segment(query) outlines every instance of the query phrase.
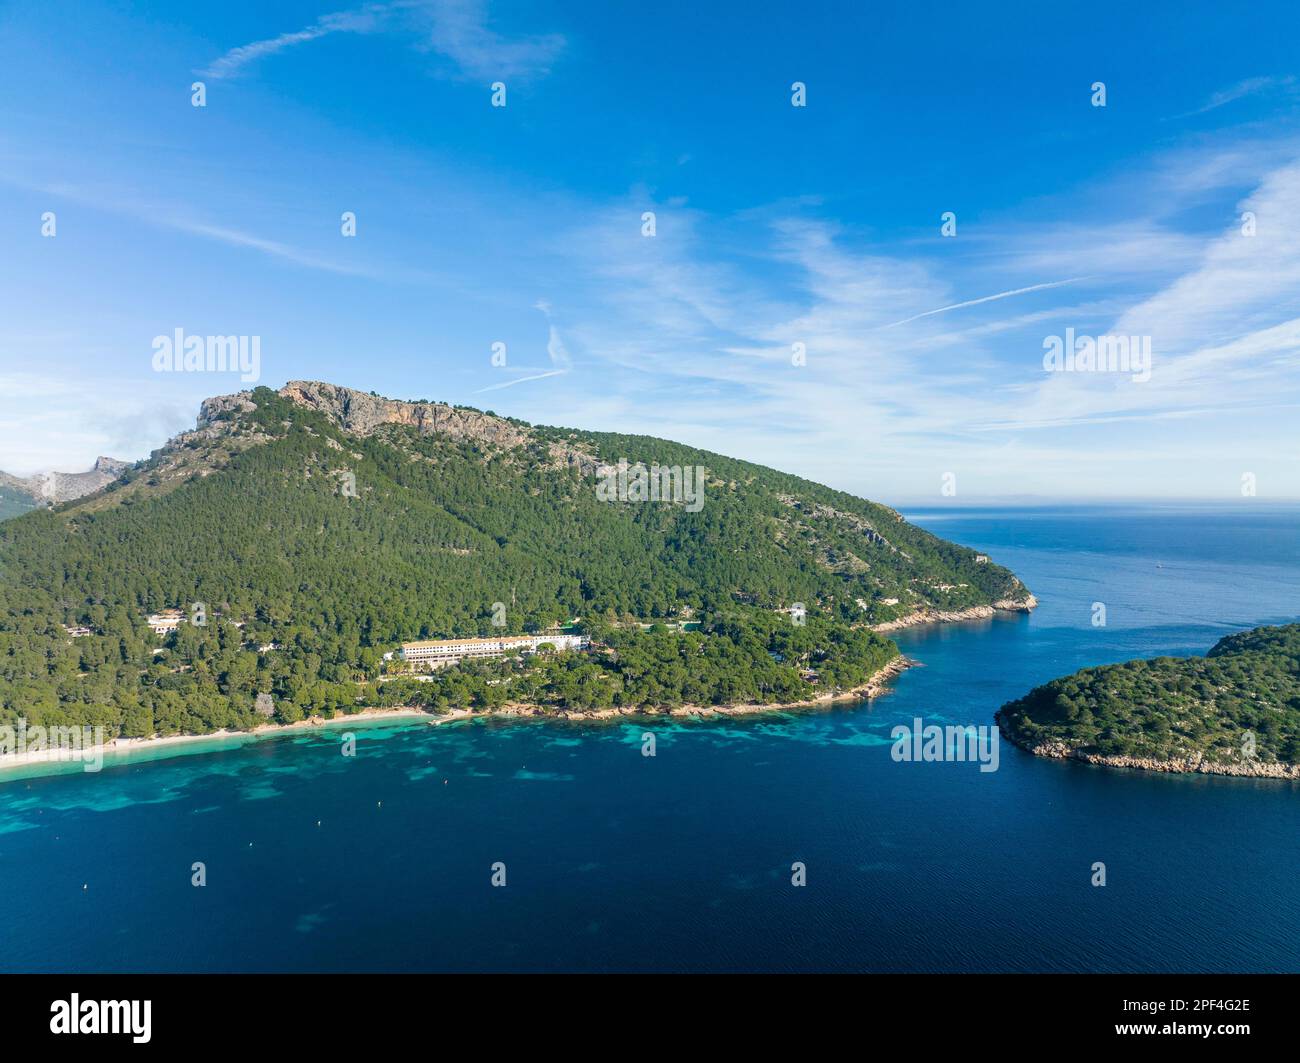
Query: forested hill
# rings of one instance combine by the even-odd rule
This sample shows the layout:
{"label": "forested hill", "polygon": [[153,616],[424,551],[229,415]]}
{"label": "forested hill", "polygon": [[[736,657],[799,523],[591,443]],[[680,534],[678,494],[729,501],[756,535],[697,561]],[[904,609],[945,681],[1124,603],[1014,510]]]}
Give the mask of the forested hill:
{"label": "forested hill", "polygon": [[[347,707],[370,696],[382,653],[405,639],[491,633],[538,629],[573,619],[621,631],[633,620],[691,616],[764,661],[756,676],[777,658],[771,619],[800,602],[823,644],[803,647],[776,681],[718,679],[693,697],[766,700],[811,690],[789,680],[845,633],[916,611],[1023,602],[1029,593],[1009,571],[907,523],[892,509],[749,463],[658,439],[533,426],[478,411],[428,402],[404,403],[320,383],[294,382],[277,392],[265,388],[204,402],[198,425],[92,496],[0,524],[0,701],[5,715],[55,722],[102,722],[135,733],[246,724],[259,690],[305,709]],[[599,467],[621,461],[704,468],[702,503],[610,501],[598,497]],[[185,625],[162,646],[145,625],[145,615],[171,606],[191,613],[198,605],[206,626]],[[856,636],[863,665],[888,642]],[[641,700],[681,698],[680,684]],[[702,634],[672,644],[686,657]],[[632,697],[623,681],[599,697]],[[90,628],[90,636],[70,638],[64,625]]]}
{"label": "forested hill", "polygon": [[1293,774],[1300,761],[1300,623],[1277,627],[1263,627],[1223,638],[1203,657],[1179,658],[1165,657],[1087,669],[1048,683],[1000,709],[998,719],[1002,732],[1018,744],[1042,756],[1068,756],[1163,770],[1222,771],[1233,774]]}

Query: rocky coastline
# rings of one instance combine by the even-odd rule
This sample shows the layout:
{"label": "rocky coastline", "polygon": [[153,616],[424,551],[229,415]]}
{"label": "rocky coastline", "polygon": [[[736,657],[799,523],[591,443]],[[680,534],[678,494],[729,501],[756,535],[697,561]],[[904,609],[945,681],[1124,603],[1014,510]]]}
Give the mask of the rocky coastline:
{"label": "rocky coastline", "polygon": [[873,625],[872,630],[879,633],[885,633],[910,627],[931,624],[951,623],[990,618],[998,612],[1030,612],[1039,605],[1036,597],[1031,594],[1022,599],[1005,598],[988,605],[971,606],[960,610],[946,611],[924,608],[901,618]]}
{"label": "rocky coastline", "polygon": [[1210,761],[1197,751],[1186,756],[1163,759],[1125,755],[1106,755],[1084,751],[1059,740],[1037,743],[1028,742],[1002,728],[1001,712],[997,716],[1001,736],[1024,751],[1036,756],[1059,760],[1073,760],[1094,765],[1175,774],[1200,774],[1257,778],[1300,780],[1300,765],[1251,760],[1228,762]]}
{"label": "rocky coastline", "polygon": [[529,717],[535,716],[576,721],[591,721],[644,716],[697,717],[758,715],[774,712],[821,707],[840,701],[872,699],[888,692],[888,683],[909,668],[918,664],[900,654],[871,676],[863,685],[847,690],[824,694],[812,699],[789,703],[740,703],[732,705],[685,705],[663,708],[623,707],[588,710],[565,710],[532,704],[508,704],[499,709],[474,715],[483,717],[496,716]]}

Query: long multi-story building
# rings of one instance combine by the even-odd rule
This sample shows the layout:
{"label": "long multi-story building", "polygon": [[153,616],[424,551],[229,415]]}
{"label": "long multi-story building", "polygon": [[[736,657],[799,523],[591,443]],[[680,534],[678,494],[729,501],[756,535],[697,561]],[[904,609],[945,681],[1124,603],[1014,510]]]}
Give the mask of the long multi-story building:
{"label": "long multi-story building", "polygon": [[534,653],[543,645],[552,645],[558,650],[578,650],[586,648],[588,640],[584,634],[546,634],[417,641],[403,644],[400,653],[402,659],[414,664],[435,667],[457,663],[463,659],[477,659],[499,657],[512,652]]}

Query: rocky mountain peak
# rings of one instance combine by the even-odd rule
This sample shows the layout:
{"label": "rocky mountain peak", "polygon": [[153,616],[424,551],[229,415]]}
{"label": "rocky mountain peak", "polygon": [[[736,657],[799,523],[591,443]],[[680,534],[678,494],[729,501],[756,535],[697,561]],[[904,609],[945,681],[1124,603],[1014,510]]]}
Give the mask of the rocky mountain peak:
{"label": "rocky mountain peak", "polygon": [[0,486],[21,492],[40,502],[54,504],[71,501],[99,490],[119,477],[130,463],[109,457],[99,456],[90,470],[78,473],[69,473],[53,471],[39,472],[29,477],[16,477],[0,472]]}
{"label": "rocky mountain peak", "polygon": [[314,381],[291,381],[278,391],[281,396],[299,405],[323,414],[347,432],[364,437],[389,424],[412,426],[422,434],[440,434],[457,440],[466,439],[480,441],[508,449],[525,444],[530,438],[530,433],[523,427],[489,414],[435,402],[394,400],[336,385]]}

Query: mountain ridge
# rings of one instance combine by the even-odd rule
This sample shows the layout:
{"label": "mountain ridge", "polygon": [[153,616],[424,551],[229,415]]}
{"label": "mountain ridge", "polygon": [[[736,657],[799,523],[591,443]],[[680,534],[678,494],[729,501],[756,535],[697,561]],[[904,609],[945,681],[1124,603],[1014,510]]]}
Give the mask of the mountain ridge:
{"label": "mountain ridge", "polygon": [[[257,694],[271,695],[281,720],[383,704],[425,705],[439,710],[511,700],[555,710],[798,703],[857,688],[898,656],[897,646],[870,628],[901,619],[1033,607],[1033,597],[1013,574],[981,555],[911,525],[890,508],[782,472],[663,439],[535,425],[449,404],[389,399],[321,382],[291,381],[277,392],[265,387],[204,400],[194,429],[179,435],[95,493],[0,524],[0,713],[72,722],[99,719],[116,732],[133,736],[254,726]],[[421,685],[393,676],[381,656],[404,640],[545,629],[578,616],[601,647],[590,655],[568,654],[497,674],[489,666],[452,668]],[[599,470],[619,462],[701,470],[702,505],[600,498]],[[166,607],[203,617],[158,640],[145,617]],[[697,619],[700,630],[641,633],[642,621]]]}
{"label": "mountain ridge", "polygon": [[39,472],[28,477],[19,477],[0,470],[0,489],[18,492],[33,500],[35,504],[52,505],[75,500],[100,489],[119,477],[130,463],[109,457],[99,455],[89,470],[79,473],[69,473],[54,471]]}

